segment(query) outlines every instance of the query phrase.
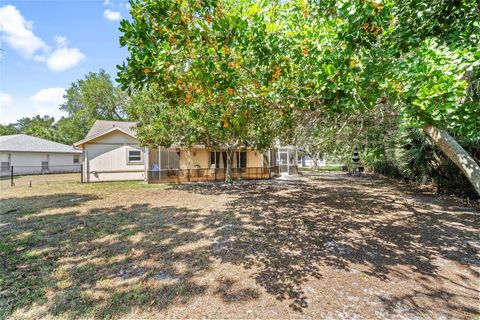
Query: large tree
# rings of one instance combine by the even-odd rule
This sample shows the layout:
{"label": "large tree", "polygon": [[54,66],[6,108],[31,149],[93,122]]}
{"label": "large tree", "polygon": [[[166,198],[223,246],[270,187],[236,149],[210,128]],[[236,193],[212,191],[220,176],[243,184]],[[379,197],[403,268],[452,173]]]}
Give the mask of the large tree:
{"label": "large tree", "polygon": [[405,121],[422,128],[450,159],[458,165],[480,194],[480,169],[473,159],[452,137],[449,133],[460,133],[465,136],[478,135],[479,109],[478,95],[468,93],[479,73],[479,13],[475,0],[445,1],[302,1],[250,1],[205,0],[167,1],[144,0],[132,2],[132,21],[123,20],[121,24],[121,43],[129,48],[130,56],[120,70],[120,80],[124,86],[137,88],[152,84],[157,84],[171,106],[181,107],[198,103],[214,105],[218,101],[236,106],[238,101],[274,110],[284,125],[291,125],[290,116],[298,114],[317,114],[346,113],[373,108],[379,103],[400,107]]}
{"label": "large tree", "polygon": [[130,97],[114,84],[109,75],[104,69],[97,72],[91,72],[85,75],[85,77],[73,83],[66,91],[66,102],[61,105],[60,109],[68,114],[66,117],[61,118],[58,122],[59,129],[67,141],[74,142],[83,139],[88,131],[96,120],[125,120],[126,116],[125,109],[129,102]]}
{"label": "large tree", "polygon": [[[217,6],[215,2],[207,3],[195,2],[150,1],[143,3],[132,3],[133,22],[125,20],[121,23],[124,34],[120,42],[129,48],[132,55],[121,69],[120,80],[127,89],[142,90],[130,112],[136,121],[140,140],[145,143],[152,142],[165,146],[175,143],[190,147],[194,143],[204,143],[213,148],[225,150],[227,154],[226,181],[231,182],[231,163],[235,149],[252,146],[261,150],[273,144],[275,119],[282,111],[267,104],[257,88],[261,87],[260,81],[249,75],[259,73],[252,70],[260,66],[257,62],[265,57],[251,37],[260,37],[255,30],[266,30],[267,22],[261,12],[252,12],[255,21],[251,27],[243,17],[241,11],[248,8],[233,3]],[[273,63],[269,69],[264,70],[265,76],[273,81],[280,76]]]}

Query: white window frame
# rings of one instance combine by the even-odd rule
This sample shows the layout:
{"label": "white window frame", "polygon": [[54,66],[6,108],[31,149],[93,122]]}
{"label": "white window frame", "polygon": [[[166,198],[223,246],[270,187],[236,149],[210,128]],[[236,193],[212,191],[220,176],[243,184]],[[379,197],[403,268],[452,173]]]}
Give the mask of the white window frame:
{"label": "white window frame", "polygon": [[[143,154],[142,149],[138,148],[129,148],[127,149],[126,158],[127,164],[143,164]],[[130,152],[132,151],[136,151],[140,152],[140,160],[130,160]]]}
{"label": "white window frame", "polygon": [[80,155],[73,155],[73,164],[80,164]]}

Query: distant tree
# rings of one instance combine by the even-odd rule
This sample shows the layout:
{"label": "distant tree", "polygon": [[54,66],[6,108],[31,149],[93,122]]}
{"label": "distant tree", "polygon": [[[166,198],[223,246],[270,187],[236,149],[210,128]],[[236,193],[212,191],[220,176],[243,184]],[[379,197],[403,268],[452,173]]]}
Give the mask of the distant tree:
{"label": "distant tree", "polygon": [[126,120],[125,108],[129,102],[129,97],[118,87],[114,84],[109,75],[105,70],[101,69],[98,73],[90,72],[84,78],[72,83],[70,87],[66,90],[66,102],[61,105],[60,109],[68,114],[66,117],[62,117],[58,122],[58,126],[60,133],[64,136],[67,141],[74,142],[83,139],[95,121],[96,120]]}
{"label": "distant tree", "polygon": [[0,135],[8,135],[19,134],[20,132],[15,125],[16,124],[10,123],[12,124],[5,124],[7,125],[0,124]]}
{"label": "distant tree", "polygon": [[69,143],[62,136],[59,131],[54,118],[47,115],[43,116],[37,115],[33,117],[25,117],[20,119],[15,123],[3,126],[0,129],[5,131],[5,133],[2,130],[2,135],[5,134],[17,134],[21,133],[53,141],[64,143]]}

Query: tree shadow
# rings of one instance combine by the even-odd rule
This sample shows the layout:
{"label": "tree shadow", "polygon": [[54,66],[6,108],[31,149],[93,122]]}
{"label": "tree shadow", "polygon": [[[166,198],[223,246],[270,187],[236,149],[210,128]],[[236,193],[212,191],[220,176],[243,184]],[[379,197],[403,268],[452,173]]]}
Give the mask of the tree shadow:
{"label": "tree shadow", "polygon": [[0,215],[3,219],[7,219],[8,215],[13,215],[17,218],[38,213],[43,210],[47,209],[64,208],[80,205],[86,202],[99,199],[98,196],[90,194],[68,193],[64,193],[62,194],[46,195],[36,196],[3,198],[0,203]]}
{"label": "tree shadow", "polygon": [[[308,280],[328,277],[320,271],[325,266],[349,272],[360,269],[365,274],[387,283],[394,274],[398,277],[397,269],[406,269],[405,279],[422,278],[437,279],[439,270],[436,259],[444,259],[472,269],[480,267],[477,247],[480,215],[471,209],[453,211],[452,204],[437,201],[406,185],[392,185],[389,181],[373,179],[368,177],[360,179],[333,175],[327,178],[328,183],[290,182],[264,185],[254,184],[240,184],[229,187],[225,186],[192,185],[178,186],[182,190],[203,194],[229,193],[236,196],[223,213],[216,215],[216,222],[223,225],[216,230],[217,242],[216,256],[227,262],[255,269],[255,281],[278,299],[290,301],[293,309],[299,311],[308,308],[308,299],[303,287]],[[393,302],[408,303],[416,314],[429,313],[429,308],[409,301],[415,301],[415,292],[401,296],[394,296],[382,300],[387,306]],[[454,305],[436,300],[447,315],[456,316],[461,312],[473,315],[479,312],[478,307]],[[471,293],[463,298],[471,303],[478,300],[478,290],[470,287]],[[434,300],[436,288],[424,286],[424,291]],[[459,297],[459,293],[447,293]]]}
{"label": "tree shadow", "polygon": [[[431,205],[414,200],[420,195],[404,186],[394,186],[382,180],[362,179],[347,180],[343,177],[330,177],[327,182],[288,181],[280,183],[243,183],[230,186],[201,184],[176,186],[175,189],[191,193],[218,195],[228,194],[230,201],[215,211],[173,206],[152,207],[148,202],[124,206],[83,208],[76,205],[95,199],[85,195],[75,194],[8,199],[1,211],[3,223],[0,228],[0,235],[6,242],[1,248],[1,280],[3,291],[0,306],[5,317],[22,308],[26,310],[36,305],[42,305],[35,317],[51,315],[62,317],[123,317],[139,308],[148,314],[162,312],[169,307],[189,303],[194,298],[206,295],[220,298],[223,303],[244,302],[259,299],[262,295],[255,287],[239,288],[235,279],[227,277],[210,283],[199,282],[198,278],[208,274],[217,261],[243,267],[268,294],[288,303],[292,309],[300,312],[309,308],[309,295],[304,288],[311,279],[326,280],[329,275],[323,273],[326,267],[346,272],[357,271],[386,283],[397,277],[419,282],[423,292],[408,291],[401,294],[377,297],[388,310],[399,304],[410,306],[414,313],[420,315],[428,313],[431,306],[440,307],[448,317],[458,317],[459,313],[471,315],[478,313],[478,290],[465,282],[448,277],[451,286],[441,291],[430,283],[441,276],[436,260],[441,259],[469,268],[472,273],[464,276],[469,279],[480,277],[475,270],[480,264],[477,251],[479,213],[454,209],[448,203]],[[57,209],[46,215],[38,215],[44,209]],[[462,298],[459,291],[450,288],[462,287],[465,292]],[[454,303],[455,299],[463,300],[465,304]],[[22,209],[5,213],[15,207]],[[83,199],[72,202],[67,199]]]}
{"label": "tree shadow", "polygon": [[[155,311],[163,310],[173,304],[186,304],[191,298],[206,293],[207,287],[194,281],[193,277],[209,270],[213,257],[209,254],[212,244],[204,228],[198,226],[206,218],[196,210],[166,206],[154,208],[147,204],[78,210],[67,207],[48,215],[34,216],[45,208],[58,208],[52,196],[26,198],[21,211],[10,212],[6,218],[7,225],[0,233],[6,244],[2,249],[2,271],[0,271],[2,287],[2,317],[6,317],[19,309],[26,313],[34,305],[44,305],[32,317],[44,317],[48,315],[75,318],[89,316],[97,318],[120,317],[137,308]],[[206,241],[206,246],[197,248],[187,246],[200,241]],[[70,197],[81,198],[77,195],[60,195],[57,200],[64,200]],[[247,294],[233,292],[225,292],[232,299],[235,294],[242,295]],[[23,200],[15,199],[16,206]],[[186,246],[187,250],[178,250]]]}

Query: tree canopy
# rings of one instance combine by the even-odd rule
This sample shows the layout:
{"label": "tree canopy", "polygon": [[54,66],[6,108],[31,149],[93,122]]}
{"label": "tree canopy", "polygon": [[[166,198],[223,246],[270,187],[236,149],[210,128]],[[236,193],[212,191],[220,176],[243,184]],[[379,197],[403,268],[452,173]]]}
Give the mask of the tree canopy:
{"label": "tree canopy", "polygon": [[97,120],[125,120],[127,117],[125,109],[130,100],[127,94],[122,91],[119,87],[115,86],[109,75],[105,70],[101,69],[98,73],[90,72],[80,79],[70,85],[66,92],[66,102],[61,105],[60,109],[68,114],[60,119],[58,123],[59,128],[67,140],[73,142],[83,139],[93,124]]}
{"label": "tree canopy", "polygon": [[[193,123],[201,123],[203,117],[227,121],[232,109],[260,108],[264,112],[273,112],[282,128],[293,125],[292,116],[310,113],[324,114],[347,113],[375,108],[380,103],[400,107],[403,121],[413,126],[439,129],[445,131],[426,131],[432,135],[455,133],[469,139],[478,137],[479,120],[478,81],[480,54],[480,29],[478,8],[475,0],[447,1],[287,1],[253,1],[203,0],[165,1],[144,0],[131,2],[132,21],[122,20],[120,43],[129,50],[130,55],[120,68],[119,81],[129,90],[155,87],[162,94],[162,103],[178,109],[200,105],[202,109]],[[451,144],[446,144],[444,150],[460,167],[459,150],[452,153]]]}

